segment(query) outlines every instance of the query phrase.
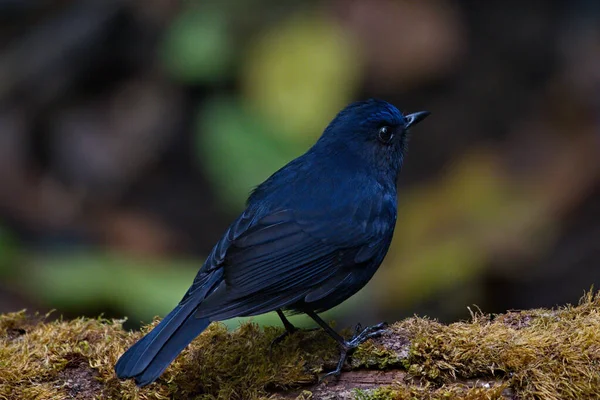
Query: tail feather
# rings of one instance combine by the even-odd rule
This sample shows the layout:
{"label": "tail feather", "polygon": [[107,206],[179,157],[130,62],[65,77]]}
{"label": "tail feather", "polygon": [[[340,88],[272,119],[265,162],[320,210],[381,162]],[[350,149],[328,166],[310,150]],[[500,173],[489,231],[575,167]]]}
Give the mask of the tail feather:
{"label": "tail feather", "polygon": [[[211,321],[207,318],[196,318],[195,315],[198,307],[211,286],[206,285],[183,301],[173,310],[150,332],[136,343],[123,354],[115,365],[115,372],[120,379],[134,378],[138,386],[145,386],[156,380],[181,351],[196,337],[207,328]],[[210,277],[216,281],[220,278],[220,276]]]}
{"label": "tail feather", "polygon": [[194,317],[195,307],[187,310],[183,307],[178,307],[166,317],[149,333],[123,354],[115,366],[116,375],[121,379],[134,378],[138,386],[145,386],[156,380],[181,351],[211,323],[207,318],[198,319]]}

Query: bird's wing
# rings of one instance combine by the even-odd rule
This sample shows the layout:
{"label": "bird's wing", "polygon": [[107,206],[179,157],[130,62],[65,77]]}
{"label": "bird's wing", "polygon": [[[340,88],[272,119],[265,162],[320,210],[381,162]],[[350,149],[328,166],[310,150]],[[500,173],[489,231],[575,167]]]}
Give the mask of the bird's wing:
{"label": "bird's wing", "polygon": [[288,209],[277,211],[256,220],[244,215],[232,225],[225,237],[214,249],[212,255],[214,268],[222,268],[223,278],[219,285],[200,305],[197,316],[219,320],[241,315],[260,314],[298,301],[342,269],[366,262],[376,251],[379,234],[389,228],[390,218],[381,218],[380,201],[370,200],[365,204],[354,204],[352,209],[339,210],[339,215],[331,215],[301,213]]}

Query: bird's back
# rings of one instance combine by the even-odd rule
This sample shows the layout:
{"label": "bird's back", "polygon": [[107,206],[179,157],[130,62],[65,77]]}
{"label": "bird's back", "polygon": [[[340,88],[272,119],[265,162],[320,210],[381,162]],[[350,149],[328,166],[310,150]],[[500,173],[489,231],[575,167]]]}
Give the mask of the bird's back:
{"label": "bird's back", "polygon": [[[280,227],[298,233],[296,243],[269,237],[262,226],[266,241],[272,240],[272,251],[274,255],[283,246],[297,246],[299,254],[312,248],[324,250],[324,255],[291,265],[276,264],[267,272],[276,277],[279,269],[289,274],[302,270],[310,270],[320,263],[327,267],[311,275],[312,279],[296,285],[286,285],[285,290],[288,294],[292,286],[299,296],[281,306],[297,311],[309,308],[315,311],[321,311],[334,307],[361,289],[371,278],[381,263],[389,247],[396,220],[396,183],[382,182],[373,174],[361,166],[334,158],[323,159],[322,155],[309,152],[274,174],[253,192],[248,201],[247,215],[253,215],[254,221],[245,228],[250,230],[263,219],[278,213],[286,214],[284,219],[278,223]],[[223,270],[226,277],[241,266],[236,264],[237,257],[231,256],[223,262]],[[269,278],[265,276],[262,291],[267,291],[271,297]],[[230,244],[234,249],[238,246],[235,240]]]}

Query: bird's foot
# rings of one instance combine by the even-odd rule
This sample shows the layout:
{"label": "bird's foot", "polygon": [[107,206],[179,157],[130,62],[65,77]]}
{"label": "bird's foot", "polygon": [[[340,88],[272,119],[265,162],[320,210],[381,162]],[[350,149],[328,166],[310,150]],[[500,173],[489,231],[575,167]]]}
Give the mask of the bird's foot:
{"label": "bird's foot", "polygon": [[371,338],[379,336],[387,329],[387,323],[383,322],[376,325],[370,326],[365,327],[367,328],[362,329],[361,323],[356,325],[354,334],[352,338],[348,343],[352,345],[354,349],[355,348],[362,343]]}
{"label": "bird's foot", "polygon": [[330,377],[339,377],[345,362],[349,355],[361,344],[371,338],[379,336],[385,332],[387,327],[387,323],[383,322],[376,325],[367,327],[363,329],[359,323],[356,327],[353,337],[349,340],[339,344],[341,349],[340,356],[336,369],[322,376],[319,380],[321,382]]}

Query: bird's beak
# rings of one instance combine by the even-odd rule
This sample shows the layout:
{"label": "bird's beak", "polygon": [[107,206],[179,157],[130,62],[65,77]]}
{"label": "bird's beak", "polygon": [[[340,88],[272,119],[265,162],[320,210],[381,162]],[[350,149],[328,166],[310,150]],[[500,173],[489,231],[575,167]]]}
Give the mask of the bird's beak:
{"label": "bird's beak", "polygon": [[406,121],[405,125],[405,129],[406,129],[416,124],[426,118],[431,113],[428,111],[419,111],[421,112],[416,112],[405,116]]}

